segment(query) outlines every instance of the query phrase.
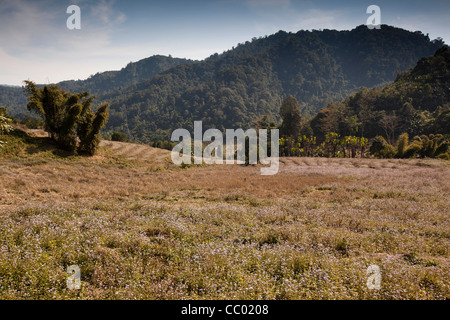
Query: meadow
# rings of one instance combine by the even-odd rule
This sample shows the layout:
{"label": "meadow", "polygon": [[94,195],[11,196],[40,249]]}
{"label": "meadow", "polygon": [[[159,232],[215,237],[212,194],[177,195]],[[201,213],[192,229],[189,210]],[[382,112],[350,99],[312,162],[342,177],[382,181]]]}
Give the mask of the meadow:
{"label": "meadow", "polygon": [[[171,163],[169,151],[137,145],[104,141],[97,155],[91,158],[65,155],[50,146],[44,137],[5,136],[0,155],[0,299],[450,299],[450,276],[449,161],[421,159],[385,159],[281,158],[279,174],[262,177],[258,166],[228,165],[176,167]],[[367,287],[367,268],[374,263],[381,268],[381,288],[373,291]],[[66,268],[77,264],[81,271],[81,290],[68,290]]]}

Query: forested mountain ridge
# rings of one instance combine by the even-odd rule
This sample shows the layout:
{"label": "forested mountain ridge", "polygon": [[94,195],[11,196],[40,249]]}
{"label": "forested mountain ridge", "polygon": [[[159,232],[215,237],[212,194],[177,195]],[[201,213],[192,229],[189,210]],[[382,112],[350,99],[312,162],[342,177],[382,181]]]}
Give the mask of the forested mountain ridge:
{"label": "forested mountain ridge", "polygon": [[72,92],[88,91],[92,94],[99,95],[135,84],[146,79],[150,79],[154,76],[160,73],[178,65],[187,63],[191,63],[194,61],[184,59],[168,57],[160,55],[156,55],[143,59],[136,62],[131,62],[125,67],[118,71],[108,71],[96,74],[85,80],[71,80],[58,83],[59,87]]}
{"label": "forested mountain ridge", "polygon": [[100,97],[112,104],[108,128],[126,133],[135,140],[146,142],[157,139],[168,139],[172,130],[180,127],[192,130],[193,120],[202,120],[205,128],[215,127],[220,129],[251,126],[254,120],[263,115],[270,115],[277,119],[282,99],[289,95],[296,97],[304,113],[312,115],[332,101],[340,101],[360,87],[385,84],[394,80],[398,72],[412,67],[420,58],[432,55],[443,43],[438,40],[432,41],[425,35],[383,25],[380,30],[370,30],[364,25],[349,31],[326,30],[322,31],[300,31],[296,33],[279,32],[273,35],[244,43],[220,55],[214,55],[204,61],[178,66],[134,86]]}
{"label": "forested mountain ridge", "polygon": [[[109,77],[108,73],[94,76],[84,82],[69,81],[61,83],[62,88],[75,91],[81,88],[100,95],[99,102],[104,101],[111,103],[107,132],[118,131],[126,133],[132,140],[144,142],[160,139],[164,140],[170,138],[170,132],[179,127],[191,129],[195,120],[202,120],[205,128],[214,127],[221,129],[238,127],[249,128],[258,117],[269,115],[277,120],[281,103],[286,96],[291,95],[297,98],[304,114],[312,116],[333,101],[340,101],[363,86],[372,87],[394,81],[398,72],[409,69],[421,58],[430,56],[444,44],[441,40],[431,40],[420,32],[412,32],[384,25],[379,29],[370,30],[364,25],[349,31],[323,30],[303,31],[292,33],[281,31],[273,35],[253,39],[221,54],[215,54],[202,61],[181,63],[142,81],[127,82],[126,78],[118,89],[105,92],[108,87],[102,79]],[[0,100],[0,104],[9,104]]]}
{"label": "forested mountain ridge", "polygon": [[[92,94],[97,95],[103,95],[111,91],[121,89],[140,82],[146,79],[150,79],[155,75],[181,64],[190,63],[195,62],[191,60],[168,57],[160,55],[155,55],[135,62],[131,62],[125,67],[120,70],[114,71],[99,72],[84,80],[70,80],[59,82],[58,86],[63,89],[72,92],[88,91]],[[27,100],[22,88],[15,86],[0,85],[0,105],[6,105],[10,114],[19,118],[23,118],[27,114],[26,109]]]}
{"label": "forested mountain ridge", "polygon": [[311,121],[311,126],[316,136],[323,137],[330,132],[336,132],[342,135],[357,135],[371,138],[377,135],[385,136],[392,142],[402,133],[407,133],[411,136],[426,134],[450,134],[450,50],[448,46],[443,46],[431,57],[420,59],[413,68],[399,74],[393,83],[384,87],[368,88],[362,88],[339,103],[332,103],[321,110]]}

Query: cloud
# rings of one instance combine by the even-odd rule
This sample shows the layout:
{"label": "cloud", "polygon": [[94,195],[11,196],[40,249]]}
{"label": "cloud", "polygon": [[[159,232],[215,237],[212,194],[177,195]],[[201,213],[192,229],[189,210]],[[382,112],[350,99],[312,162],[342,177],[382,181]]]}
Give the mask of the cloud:
{"label": "cloud", "polygon": [[0,34],[0,41],[2,49],[18,48],[25,47],[31,43],[35,43],[39,39],[40,42],[48,37],[47,34],[52,31],[50,25],[53,22],[55,15],[52,9],[44,10],[34,2],[31,3],[23,0],[4,2],[0,8],[0,28],[2,31]]}
{"label": "cloud", "polygon": [[90,7],[90,14],[92,18],[98,19],[105,24],[111,26],[123,23],[126,19],[126,15],[121,12],[116,11],[113,7],[114,1],[101,0],[99,3],[95,4]]}

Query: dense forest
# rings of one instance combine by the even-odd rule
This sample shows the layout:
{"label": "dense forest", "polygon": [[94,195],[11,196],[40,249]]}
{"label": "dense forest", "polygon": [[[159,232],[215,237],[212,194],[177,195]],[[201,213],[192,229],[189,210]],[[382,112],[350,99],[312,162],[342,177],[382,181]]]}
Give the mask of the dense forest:
{"label": "dense forest", "polygon": [[430,41],[428,37],[418,32],[414,33],[384,25],[380,30],[369,30],[364,25],[351,31],[301,31],[297,33],[279,32],[271,36],[252,40],[220,55],[214,55],[205,61],[178,66],[131,87],[101,97],[112,104],[108,129],[124,132],[134,140],[145,142],[167,139],[175,128],[192,129],[194,120],[202,120],[205,129],[215,127],[221,130],[238,127],[247,128],[253,125],[255,120],[265,115],[272,116],[277,123],[281,102],[286,96],[292,95],[299,101],[303,116],[310,117],[333,101],[340,101],[360,87],[385,84],[394,80],[398,72],[412,67],[420,58],[430,56],[443,44],[439,41]]}
{"label": "dense forest", "polygon": [[[132,63],[120,71],[101,73],[83,81],[68,81],[58,84],[62,88],[75,92],[86,90],[99,96],[98,102],[110,102],[110,113],[105,135],[110,135],[115,131],[125,133],[130,140],[145,142],[168,139],[175,128],[192,129],[194,120],[202,120],[205,129],[215,127],[220,129],[241,127],[248,128],[265,117],[278,124],[280,107],[283,99],[290,95],[298,100],[302,115],[308,119],[315,116],[320,109],[326,107],[311,123],[311,128],[323,130],[316,135],[325,134],[319,119],[329,110],[334,110],[329,103],[342,100],[362,87],[379,87],[395,80],[399,83],[407,81],[407,74],[398,73],[414,66],[419,59],[433,55],[444,44],[440,39],[431,41],[427,35],[384,25],[379,29],[370,30],[364,25],[349,31],[323,30],[303,31],[292,33],[281,31],[273,35],[253,39],[221,54],[215,54],[201,62],[159,57],[144,70],[142,62]],[[355,121],[355,125],[350,126],[353,134],[374,135],[379,133],[379,127],[372,128],[370,120],[360,117],[364,112],[356,107],[355,97],[335,105],[348,105],[346,109],[353,109],[347,122]],[[23,95],[23,105],[20,104],[20,88],[10,88],[0,87],[0,105],[8,105],[10,114],[19,115],[25,111],[26,100]],[[374,110],[383,111],[389,116],[398,107],[373,106]],[[436,112],[435,107],[419,105],[430,113]],[[376,92],[383,89],[362,89],[356,94],[363,95],[361,90]],[[415,104],[414,110],[421,110]]]}
{"label": "dense forest", "polygon": [[287,97],[283,102],[280,109],[281,122],[280,129],[280,154],[284,156],[335,157],[361,157],[372,156],[380,158],[405,158],[424,157],[450,159],[448,150],[450,143],[450,50],[448,46],[442,46],[432,57],[420,59],[414,68],[399,74],[394,82],[388,86],[369,89],[364,87],[339,103],[331,103],[325,108],[321,109],[315,117],[309,122],[302,117],[298,101],[292,96]]}
{"label": "dense forest", "polygon": [[407,133],[411,136],[426,134],[450,134],[450,50],[448,46],[442,46],[432,57],[420,59],[414,68],[398,74],[396,80],[391,84],[384,87],[366,88],[361,88],[354,94],[339,103],[331,103],[325,108],[321,109],[318,113],[310,122],[310,126],[316,136],[323,138],[327,133],[334,132],[344,135],[355,135],[371,138],[378,135],[383,136],[391,143],[402,133]]}
{"label": "dense forest", "polygon": [[149,79],[158,74],[178,65],[187,63],[191,63],[194,61],[184,59],[168,57],[159,55],[150,57],[134,63],[130,62],[127,66],[118,71],[109,71],[95,74],[86,80],[68,81],[59,82],[59,87],[72,92],[88,91],[92,94],[97,95],[102,95],[109,92],[136,84],[145,79]]}

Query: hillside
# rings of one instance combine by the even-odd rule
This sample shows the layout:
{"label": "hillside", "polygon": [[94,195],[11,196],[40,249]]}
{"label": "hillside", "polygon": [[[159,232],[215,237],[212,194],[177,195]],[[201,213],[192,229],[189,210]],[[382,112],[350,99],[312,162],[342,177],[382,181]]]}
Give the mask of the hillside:
{"label": "hillside", "polygon": [[[352,134],[363,135],[369,138],[379,135],[390,136],[393,140],[404,131],[411,136],[426,134],[450,134],[450,50],[448,46],[442,46],[433,56],[420,59],[413,68],[399,74],[393,83],[384,87],[372,88],[362,88],[356,93],[346,98],[340,103],[334,103],[323,109],[312,119],[311,126],[317,136],[322,136],[329,131],[337,132],[343,135]],[[348,119],[357,119],[352,123],[357,125],[352,128]]]}
{"label": "hillside", "polygon": [[432,55],[443,43],[429,40],[427,36],[383,25],[382,30],[369,30],[364,25],[350,31],[300,31],[294,34],[280,31],[276,34],[244,43],[221,55],[215,55],[205,61],[179,66],[126,89],[105,95],[102,99],[111,102],[111,114],[107,129],[123,131],[136,140],[145,142],[156,139],[167,139],[174,128],[191,128],[194,120],[202,120],[205,128],[211,127],[224,128],[249,127],[255,119],[266,113],[277,119],[282,99],[290,94],[298,99],[305,115],[312,115],[332,101],[339,101],[362,86],[374,86],[394,80],[398,71],[409,69],[421,58]]}
{"label": "hillside", "polygon": [[[151,64],[153,72],[144,72],[142,64],[134,63],[119,72],[98,74],[85,81],[70,81],[61,83],[62,87],[74,91],[84,89],[100,95],[99,101],[111,102],[111,111],[106,133],[110,133],[114,130],[124,132],[133,140],[144,142],[160,139],[168,139],[172,130],[179,128],[191,129],[194,120],[203,120],[204,128],[215,127],[220,129],[239,127],[247,128],[261,115],[271,115],[276,121],[282,99],[288,95],[293,95],[298,99],[305,115],[313,116],[330,102],[341,100],[362,86],[372,87],[390,82],[396,78],[397,72],[409,69],[420,59],[432,55],[443,43],[437,40],[432,41],[420,32],[412,32],[384,25],[380,30],[370,30],[365,26],[360,26],[350,31],[325,30],[321,31],[300,31],[296,33],[279,32],[273,35],[253,39],[221,54],[216,54],[203,61],[193,62],[178,60],[163,61],[162,65],[168,68],[175,63],[180,64],[165,70],[159,63]],[[9,105],[13,110],[11,114],[16,115],[24,110],[24,105],[17,106],[17,88],[14,88],[11,100],[3,94],[0,104]]]}
{"label": "hillside", "polygon": [[[68,91],[75,92],[87,91],[95,95],[102,95],[112,91],[120,89],[140,82],[146,79],[150,79],[155,75],[181,64],[191,63],[194,61],[184,59],[168,57],[159,55],[155,55],[135,62],[131,62],[125,67],[117,71],[108,71],[95,74],[85,80],[71,80],[59,82],[58,86]],[[22,118],[29,114],[26,109],[27,99],[21,87],[0,86],[0,106],[7,105],[9,114],[18,118]]]}

